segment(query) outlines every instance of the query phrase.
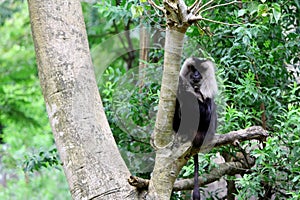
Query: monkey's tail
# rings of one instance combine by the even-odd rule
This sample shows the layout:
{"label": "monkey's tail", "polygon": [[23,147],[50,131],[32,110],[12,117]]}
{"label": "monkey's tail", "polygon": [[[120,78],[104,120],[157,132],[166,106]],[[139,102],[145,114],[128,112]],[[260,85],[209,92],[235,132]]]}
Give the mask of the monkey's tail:
{"label": "monkey's tail", "polygon": [[197,154],[193,156],[194,160],[194,183],[193,196],[193,200],[200,200],[199,182],[198,178],[199,174],[198,175],[199,167],[198,158],[198,154]]}

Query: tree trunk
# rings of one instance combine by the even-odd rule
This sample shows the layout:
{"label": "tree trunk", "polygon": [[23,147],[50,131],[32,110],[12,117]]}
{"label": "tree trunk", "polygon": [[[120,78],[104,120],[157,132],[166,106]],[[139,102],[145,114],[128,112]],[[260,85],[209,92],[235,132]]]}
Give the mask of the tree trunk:
{"label": "tree trunk", "polygon": [[139,77],[140,85],[139,83],[140,91],[140,93],[144,84],[145,72],[145,68],[148,66],[144,63],[148,61],[149,43],[149,34],[147,28],[142,24],[144,23],[140,23],[140,27],[139,31],[140,41],[139,60],[140,58],[139,65]]}
{"label": "tree trunk", "polygon": [[175,101],[177,92],[179,71],[184,38],[184,34],[175,30],[167,30],[166,33],[165,52],[164,59],[164,71],[162,80],[162,84],[159,103],[160,108],[158,110],[152,144],[156,151],[155,165],[150,182],[148,199],[157,199],[166,200],[170,198],[174,183],[182,167],[187,161],[187,160],[184,154],[189,147],[185,145],[180,146],[174,139],[172,128],[172,124],[175,106]]}
{"label": "tree trunk", "polygon": [[137,199],[137,194],[136,189],[128,185],[127,178],[131,175],[121,157],[113,137],[106,118],[96,83],[95,76],[89,50],[85,26],[83,19],[80,2],[75,0],[67,0],[63,1],[55,0],[28,0],[32,30],[39,72],[39,77],[50,121],[56,144],[70,188],[72,199]]}
{"label": "tree trunk", "polygon": [[185,3],[182,1],[164,1],[164,8],[159,9],[166,9],[164,11],[168,27],[167,26],[166,34],[164,60],[164,68],[158,110],[154,131],[152,137],[152,145],[156,150],[155,166],[149,184],[149,193],[146,199],[154,199],[169,200],[173,189],[173,185],[181,169],[186,163],[190,156],[190,142],[180,143],[177,137],[173,132],[172,127],[178,84],[178,79],[185,33],[189,25],[184,17],[187,9]]}

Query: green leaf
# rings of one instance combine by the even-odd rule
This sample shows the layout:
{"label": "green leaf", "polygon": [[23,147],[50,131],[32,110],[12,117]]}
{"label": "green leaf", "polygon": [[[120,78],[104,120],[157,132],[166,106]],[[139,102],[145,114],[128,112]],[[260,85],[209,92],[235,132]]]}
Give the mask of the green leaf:
{"label": "green leaf", "polygon": [[238,17],[240,17],[244,15],[247,11],[244,9],[242,9],[238,11]]}
{"label": "green leaf", "polygon": [[268,14],[268,6],[264,4],[260,4],[258,7],[258,15],[264,17],[266,17]]}
{"label": "green leaf", "polygon": [[137,18],[141,16],[142,16],[143,12],[143,10],[144,10],[142,6],[134,5],[131,6],[131,11],[133,18]]}
{"label": "green leaf", "polygon": [[274,18],[276,22],[277,24],[281,16],[281,8],[279,4],[275,3],[272,4],[273,8],[272,9]]}
{"label": "green leaf", "polygon": [[249,45],[250,44],[250,40],[248,36],[244,36],[243,38],[243,42],[245,45]]}
{"label": "green leaf", "polygon": [[300,178],[300,176],[297,176],[293,178],[292,182],[297,182]]}

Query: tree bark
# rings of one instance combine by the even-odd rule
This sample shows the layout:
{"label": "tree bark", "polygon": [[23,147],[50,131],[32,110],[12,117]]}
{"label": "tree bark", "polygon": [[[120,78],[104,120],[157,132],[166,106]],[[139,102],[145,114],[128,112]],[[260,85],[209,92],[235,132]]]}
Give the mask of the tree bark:
{"label": "tree bark", "polygon": [[137,199],[137,193],[135,188],[130,186],[127,182],[130,173],[121,157],[113,137],[106,118],[98,90],[88,45],[86,31],[81,8],[80,2],[76,0],[67,0],[63,1],[55,0],[28,0],[32,30],[41,85],[50,121],[56,144],[68,182],[73,199]]}

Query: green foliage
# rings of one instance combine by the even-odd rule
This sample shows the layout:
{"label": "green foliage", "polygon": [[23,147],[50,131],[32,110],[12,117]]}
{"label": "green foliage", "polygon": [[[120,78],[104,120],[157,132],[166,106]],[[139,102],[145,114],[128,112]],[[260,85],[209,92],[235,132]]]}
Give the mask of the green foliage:
{"label": "green foliage", "polygon": [[32,172],[41,170],[42,167],[49,168],[50,168],[53,166],[57,167],[60,164],[56,147],[53,147],[49,150],[41,150],[37,153],[35,153],[31,155],[25,155],[24,167],[23,168],[24,172]]}
{"label": "green foliage", "polygon": [[[247,174],[236,180],[238,192],[236,196],[241,199],[256,198],[264,198],[269,188],[277,198],[285,198],[298,199],[297,191],[299,187],[299,175],[297,171],[300,165],[297,161],[298,143],[299,105],[299,88],[290,72],[286,69],[286,63],[297,63],[299,59],[300,40],[299,35],[299,1],[279,1],[242,1],[236,4],[218,8],[202,13],[202,17],[214,20],[234,24],[240,24],[236,26],[227,26],[200,20],[197,26],[190,27],[187,32],[188,37],[196,43],[193,49],[185,52],[185,56],[197,56],[202,55],[213,58],[217,66],[221,93],[217,100],[219,108],[219,122],[218,133],[225,133],[255,125],[265,125],[271,134],[263,150],[256,149],[252,154],[258,159],[252,173]],[[129,72],[122,71],[122,64],[114,62],[105,74],[106,79],[100,90],[110,124],[121,151],[128,158],[134,153],[151,151],[148,141],[149,132],[141,128],[150,125],[149,113],[156,110],[155,106],[159,92],[158,85],[150,81],[142,88],[138,88],[138,84],[126,83],[136,79],[127,76]],[[100,16],[109,21],[108,25],[105,30],[112,30],[112,24],[118,18],[123,17],[125,23],[132,21],[132,27],[139,26],[137,17],[142,16],[142,21],[160,28],[165,23],[163,18],[158,16],[158,12],[142,2],[129,1],[126,3],[122,0],[119,6],[113,3],[97,6]],[[206,156],[201,157],[202,173],[206,173],[216,165],[209,159],[217,152],[225,152],[234,157],[238,149],[227,146],[216,149]],[[181,173],[181,177],[190,177],[193,172],[193,164],[190,160]],[[163,51],[150,51],[148,60],[157,60]],[[184,192],[175,193],[173,199],[184,199]],[[115,28],[122,30],[123,25],[120,21]],[[214,1],[213,5],[225,3],[228,1]],[[143,165],[137,165],[136,171]],[[190,6],[194,1],[187,1]],[[252,146],[257,146],[257,144],[248,143]],[[118,122],[123,119],[123,125]],[[116,99],[116,94],[121,97]],[[98,30],[102,30],[99,24]],[[196,45],[202,47],[196,49]]]}
{"label": "green foliage", "polygon": [[116,141],[120,146],[120,148],[124,148],[132,152],[147,152],[152,151],[149,143],[149,139],[151,134],[154,121],[154,116],[150,114],[155,112],[157,108],[160,84],[160,76],[157,76],[158,73],[161,74],[161,67],[150,67],[139,73],[144,73],[144,80],[138,80],[136,68],[126,72],[126,73],[118,68],[114,69],[110,67],[104,72],[102,79],[102,83],[100,86],[100,90],[107,117],[115,137]]}
{"label": "green foliage", "polygon": [[[205,154],[199,153],[198,158],[199,156],[199,166],[202,166],[200,167],[199,168],[199,175],[206,174],[210,172],[213,168],[217,167],[215,163],[211,160],[216,157],[214,153],[207,153]],[[190,178],[194,176],[194,164],[193,159],[190,159],[187,164],[187,165],[182,168],[180,176],[184,177],[185,178],[190,177]]]}
{"label": "green foliage", "polygon": [[142,7],[137,5],[140,2],[136,0],[130,0],[128,1],[120,1],[120,3],[116,5],[113,5],[113,3],[109,3],[105,1],[98,3],[94,6],[99,9],[99,14],[103,17],[107,19],[105,27],[108,28],[114,26],[114,24],[119,23],[121,18],[125,26],[131,21],[133,20],[140,15],[143,10]]}
{"label": "green foliage", "polygon": [[0,9],[0,26],[2,26],[6,19],[11,17],[14,13],[20,11],[20,10],[19,6],[20,2],[15,2],[12,0],[3,0],[0,4],[1,4]]}
{"label": "green foliage", "polygon": [[251,174],[245,175],[242,178],[238,179],[237,185],[240,187],[239,192],[237,195],[238,198],[248,199],[251,195],[260,196],[264,196],[264,187],[272,188],[277,197],[296,199],[299,197],[297,193],[300,188],[299,154],[300,150],[299,142],[300,136],[300,109],[299,105],[289,104],[287,110],[282,108],[281,111],[282,115],[278,116],[274,132],[272,133],[272,137],[268,138],[266,145],[263,149],[257,149],[252,153],[256,158],[256,165]]}
{"label": "green foliage", "polygon": [[[149,115],[149,111],[153,105],[153,103],[158,104],[159,93],[158,92],[160,89],[160,85],[156,83],[149,83],[149,85],[145,85],[140,88],[136,87],[132,96],[133,97],[130,101],[131,112],[129,114],[132,116],[131,119],[140,126],[145,126],[150,124],[151,119]],[[142,108],[141,106],[137,105],[142,105]]]}
{"label": "green foliage", "polygon": [[[61,167],[60,170],[48,169],[43,169],[36,173],[32,174],[25,174],[19,171],[13,171],[13,176],[7,176],[8,179],[4,188],[1,184],[0,186],[0,199],[15,200],[41,200],[41,199],[45,200],[50,199],[48,200],[59,199],[71,199],[68,186],[67,186],[65,178]],[[18,181],[14,179],[18,178]]]}
{"label": "green foliage", "polygon": [[[256,149],[253,154],[257,158],[256,165],[252,173],[244,175],[236,181],[238,192],[235,196],[239,199],[264,198],[271,194],[275,195],[277,199],[296,199],[298,196],[296,191],[299,191],[299,163],[297,158],[299,150],[299,126],[300,122],[299,109],[299,86],[292,75],[287,69],[285,63],[299,62],[300,35],[298,31],[299,27],[299,20],[296,16],[300,10],[295,1],[276,1],[271,3],[268,1],[242,2],[242,8],[236,9],[235,5],[213,10],[207,17],[214,20],[230,23],[239,23],[239,27],[219,25],[205,22],[198,23],[205,29],[197,29],[200,27],[193,27],[188,31],[188,35],[198,41],[203,49],[210,53],[217,63],[217,67],[223,71],[221,75],[225,80],[221,98],[227,103],[217,104],[224,106],[220,115],[221,123],[218,128],[220,133],[225,133],[232,130],[242,129],[254,125],[261,125],[265,123],[270,135],[263,149]],[[212,37],[203,34],[199,39],[198,34],[209,27]],[[218,150],[231,153],[232,149],[225,147]],[[266,117],[266,121],[263,121],[263,113]]]}
{"label": "green foliage", "polygon": [[[160,64],[157,66],[149,66],[143,70],[137,71],[137,68],[125,71],[123,67],[108,67],[106,71],[104,72],[100,86],[100,91],[103,103],[108,120],[115,139],[119,147],[121,154],[132,174],[134,174],[148,179],[153,168],[155,155],[151,146],[150,145],[150,138],[154,125],[155,115],[157,108],[162,69]],[[142,79],[138,78],[142,75]]]}

